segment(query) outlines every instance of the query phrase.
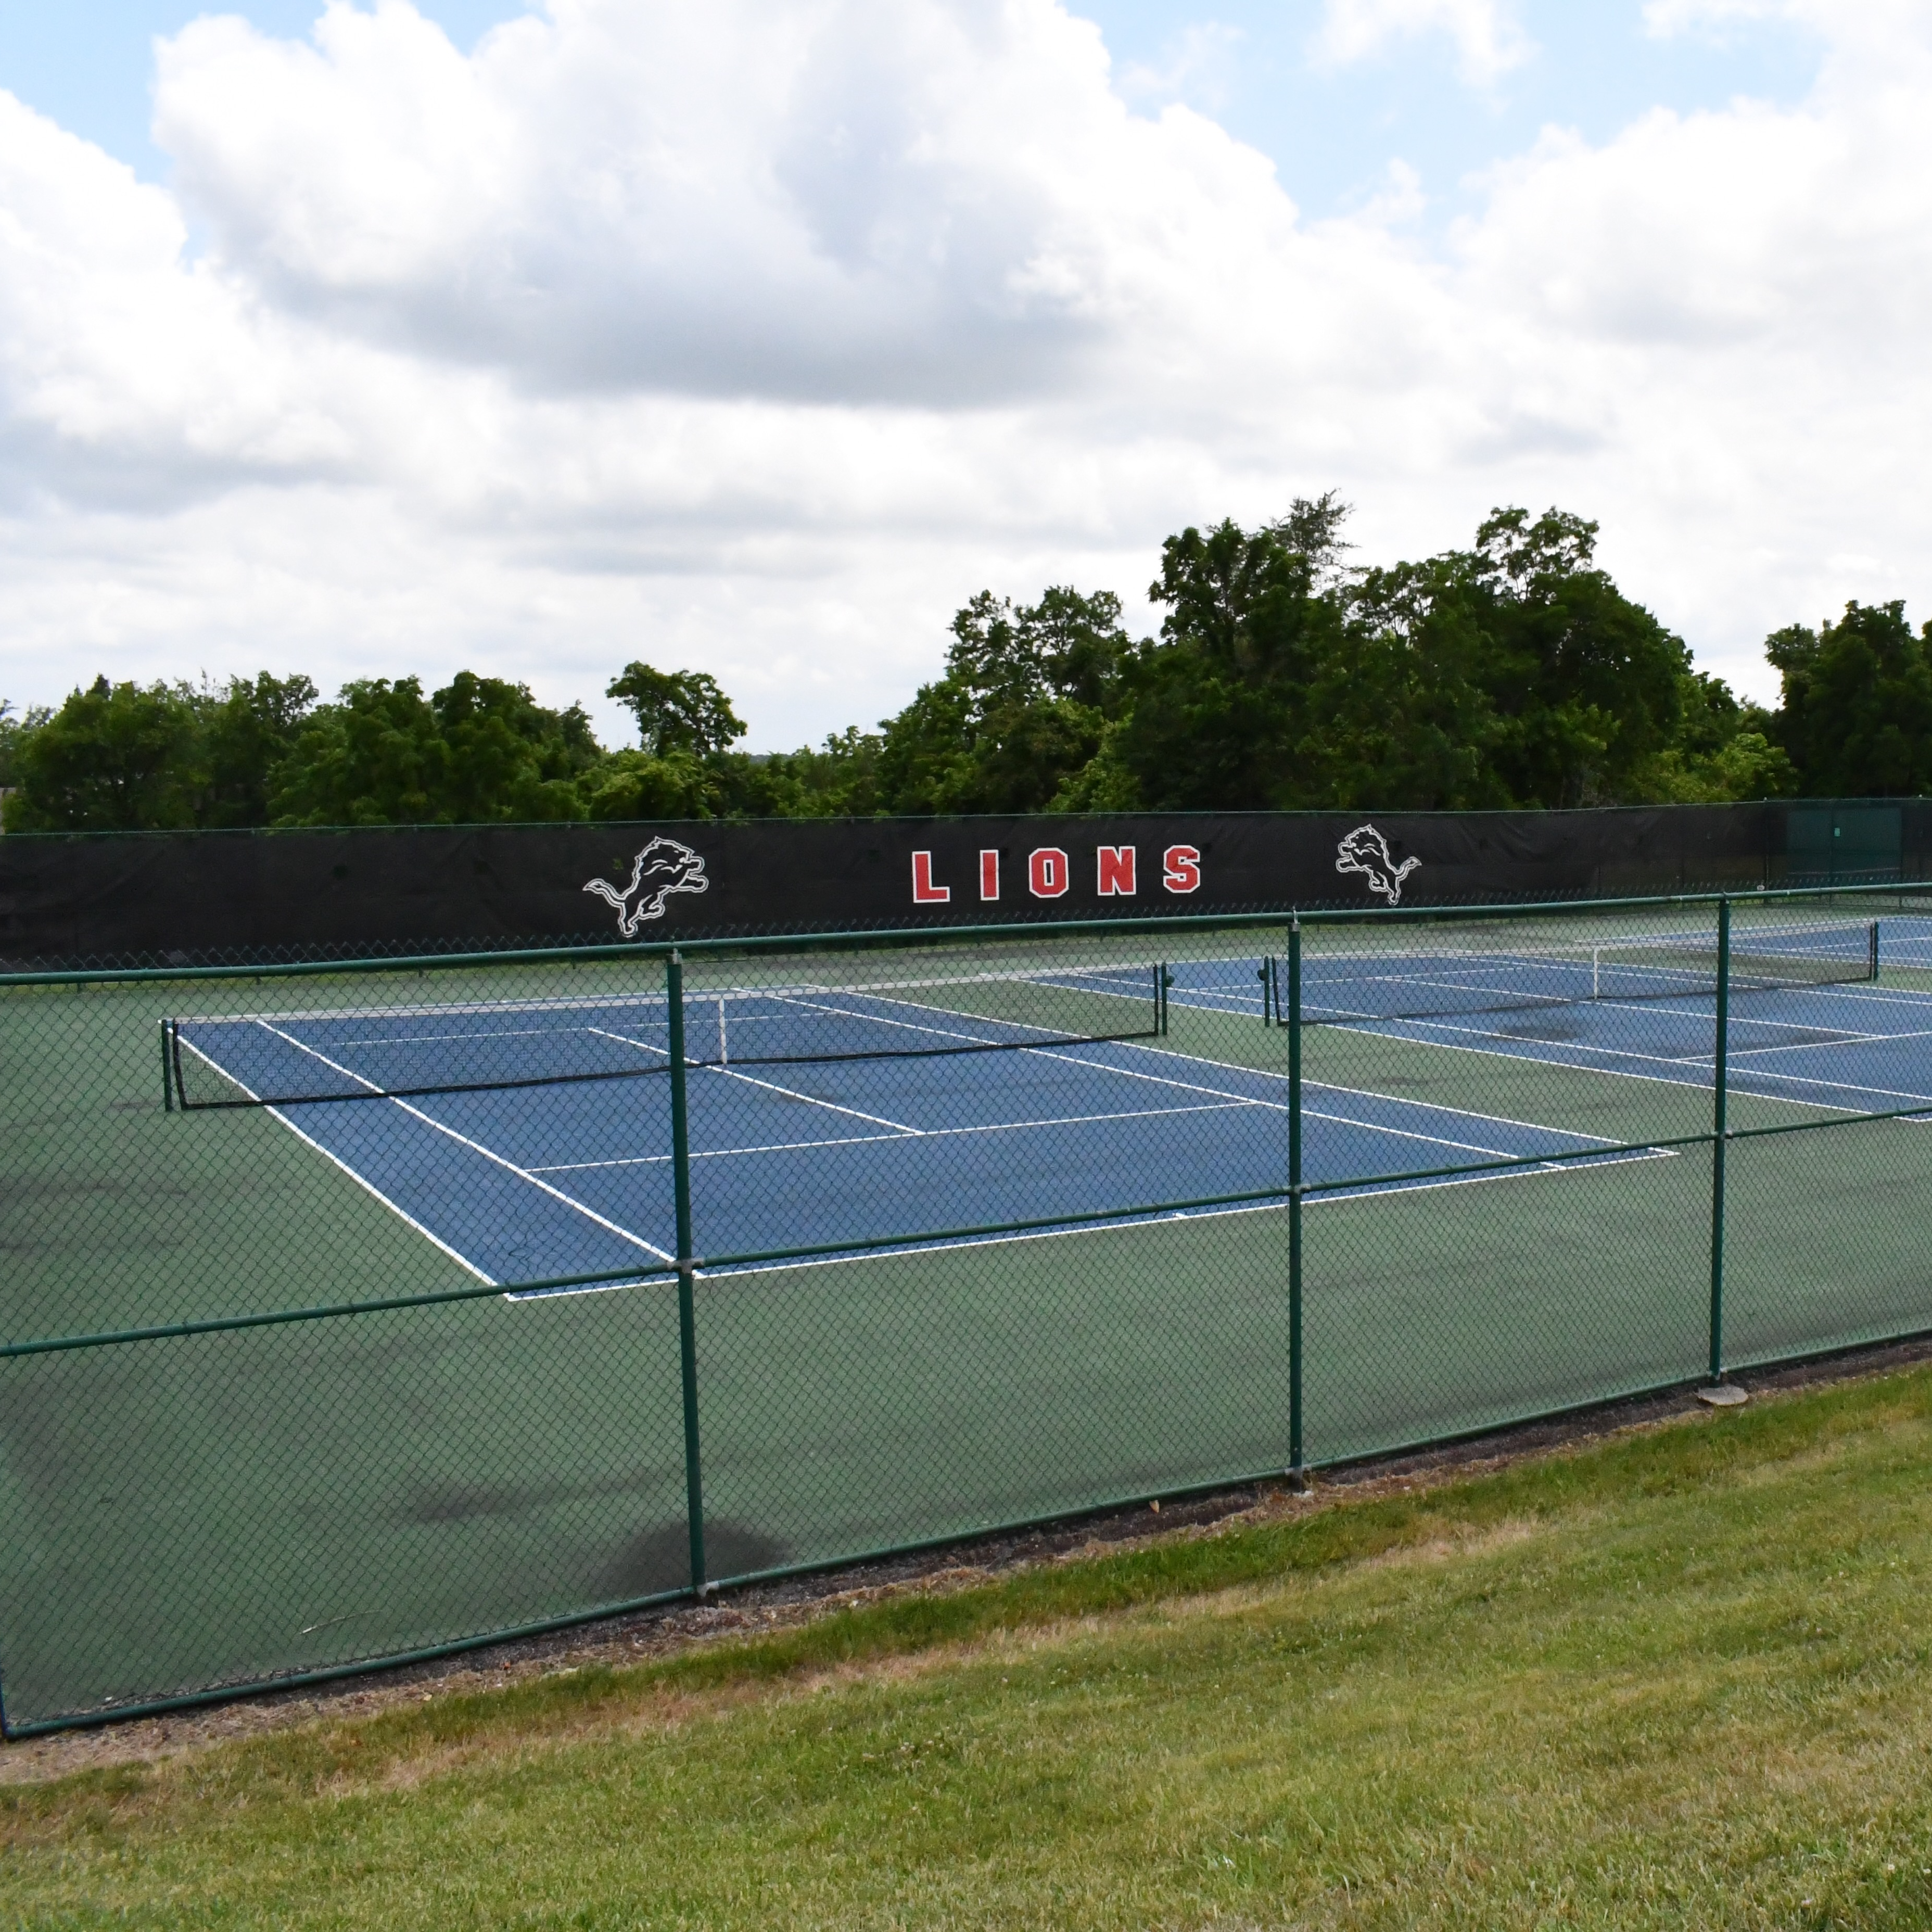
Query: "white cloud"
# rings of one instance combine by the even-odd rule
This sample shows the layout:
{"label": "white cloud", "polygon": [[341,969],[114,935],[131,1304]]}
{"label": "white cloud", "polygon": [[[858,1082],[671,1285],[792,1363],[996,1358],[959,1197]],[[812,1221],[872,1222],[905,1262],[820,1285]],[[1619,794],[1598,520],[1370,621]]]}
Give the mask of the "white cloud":
{"label": "white cloud", "polygon": [[1210,21],[1191,23],[1164,47],[1156,62],[1132,64],[1120,71],[1115,82],[1122,96],[1130,101],[1166,104],[1180,100],[1210,114],[1220,108],[1227,97],[1245,37],[1240,28]]}
{"label": "white cloud", "polygon": [[950,612],[982,586],[1028,595],[1051,581],[1139,591],[1168,531],[1225,513],[1255,520],[1331,484],[1361,505],[1364,554],[1414,554],[1464,540],[1492,503],[1557,502],[1604,520],[1606,560],[1718,668],[1764,683],[1755,647],[1767,629],[1858,596],[1932,596],[1921,538],[1932,501],[1919,460],[1932,406],[1918,336],[1932,286],[1932,48],[1916,17],[1865,12],[1838,33],[1819,87],[1800,106],[1645,116],[1600,146],[1555,130],[1492,174],[1483,207],[1435,254],[1404,232],[1422,184],[1398,164],[1371,203],[1344,220],[1306,222],[1267,161],[1188,106],[1132,113],[1095,31],[1046,0],[806,0],[787,10],[643,0],[559,0],[462,56],[399,0],[330,9],[310,44],[274,42],[235,20],[200,21],[163,49],[156,124],[179,170],[165,191],[0,96],[0,552],[10,588],[0,695],[44,700],[86,676],[306,668],[320,678],[472,664],[528,679],[553,700],[590,696],[631,656],[712,670],[771,746],[881,715],[936,667]]}
{"label": "white cloud", "polygon": [[182,193],[212,220],[224,256],[245,262],[282,304],[342,328],[428,355],[469,358],[541,386],[788,393],[806,398],[971,400],[1054,382],[1119,320],[1108,249],[1090,220],[1096,164],[1142,172],[1096,32],[1048,5],[944,6],[928,0],[805,0],[784,10],[737,0],[696,8],[561,0],[548,20],[530,17],[500,28],[467,60],[404,0],[380,0],[373,16],[334,0],[309,46],[270,40],[236,19],[197,21],[161,50],[155,134],[178,162]]}
{"label": "white cloud", "polygon": [[1523,64],[1534,51],[1507,0],[1324,0],[1323,18],[1314,44],[1318,59],[1340,66],[1378,56],[1394,40],[1436,33],[1446,36],[1456,47],[1460,73],[1466,81],[1480,86],[1492,86],[1504,74]]}

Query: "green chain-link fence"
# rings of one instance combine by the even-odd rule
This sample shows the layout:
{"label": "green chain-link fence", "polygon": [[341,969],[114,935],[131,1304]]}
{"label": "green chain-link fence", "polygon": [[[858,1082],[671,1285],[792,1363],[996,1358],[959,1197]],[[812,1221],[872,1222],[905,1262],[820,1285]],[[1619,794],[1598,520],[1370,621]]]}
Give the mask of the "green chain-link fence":
{"label": "green chain-link fence", "polygon": [[1922,1227],[1932,1195],[1932,899],[1901,888],[1519,910],[1158,922],[148,974],[17,976],[0,983],[6,1146],[0,1190],[0,1688],[13,1735],[434,1652],[760,1577],[1185,1490],[1270,1477],[1780,1358],[1932,1328]]}

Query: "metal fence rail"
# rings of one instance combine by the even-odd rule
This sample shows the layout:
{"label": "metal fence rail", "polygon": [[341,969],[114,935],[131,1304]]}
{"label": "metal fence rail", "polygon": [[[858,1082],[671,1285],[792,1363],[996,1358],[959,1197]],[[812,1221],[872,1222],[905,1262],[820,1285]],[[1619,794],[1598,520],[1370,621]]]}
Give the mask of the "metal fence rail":
{"label": "metal fence rail", "polygon": [[1126,922],[325,964],[1,978],[0,1696],[12,1736],[416,1658],[772,1576],[1167,1494],[1274,1477],[1790,1357],[1932,1328],[1920,1228],[1932,1192],[1932,896],[1896,886],[1456,911]]}

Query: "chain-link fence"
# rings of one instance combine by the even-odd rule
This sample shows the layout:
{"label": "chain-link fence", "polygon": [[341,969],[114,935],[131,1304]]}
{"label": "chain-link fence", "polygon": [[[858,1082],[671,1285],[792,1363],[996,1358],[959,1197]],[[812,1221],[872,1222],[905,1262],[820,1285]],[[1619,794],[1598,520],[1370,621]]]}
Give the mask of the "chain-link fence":
{"label": "chain-link fence", "polygon": [[1270,1477],[1789,1356],[1932,1328],[1921,1226],[1932,1195],[1932,898],[1898,888],[1512,910],[1167,922],[160,974],[18,976],[0,982],[6,1148],[0,1193],[0,1692],[14,1734],[466,1645],[770,1575],[1190,1489]]}

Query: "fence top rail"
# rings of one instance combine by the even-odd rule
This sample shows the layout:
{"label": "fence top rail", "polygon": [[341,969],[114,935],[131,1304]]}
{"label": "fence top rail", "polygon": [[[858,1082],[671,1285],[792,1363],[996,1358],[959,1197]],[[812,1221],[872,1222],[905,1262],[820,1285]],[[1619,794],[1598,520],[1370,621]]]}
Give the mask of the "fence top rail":
{"label": "fence top rail", "polygon": [[[669,828],[716,829],[717,819],[640,819],[590,822],[517,820],[126,829],[62,830],[8,833],[8,844],[181,840],[242,842],[339,838],[347,834],[376,840],[418,835],[570,830],[657,830]],[[1325,820],[1353,814],[1351,807],[1315,806],[1280,809],[1165,808],[1156,812],[1080,810],[1034,814],[942,812],[832,814],[822,822],[869,827],[882,823],[920,825],[968,824],[1024,816],[1046,820],[1111,823],[1121,818],[1149,816],[1184,820],[1214,818]],[[1714,801],[1550,808],[1570,818],[1720,811],[1738,813],[1847,807],[1894,808],[1932,802],[1932,793],[1906,794],[1851,794]],[[1387,808],[1408,819],[1476,819],[1519,816],[1538,807]],[[796,821],[741,820],[736,823],[768,824]]]}
{"label": "fence top rail", "polygon": [[1735,906],[1824,898],[1899,894],[1932,896],[1932,880],[1899,880],[1768,888],[1720,889],[1609,898],[1358,908],[1281,908],[1268,910],[1132,918],[1121,916],[656,940],[592,946],[563,946],[264,963],[39,970],[0,973],[0,988],[104,984],[291,979],[406,971],[425,972],[540,964],[857,950],[915,945],[940,947],[1001,940],[1278,929],[1297,921],[1303,926],[1418,925],[1436,922],[1578,916],[1729,902]]}

